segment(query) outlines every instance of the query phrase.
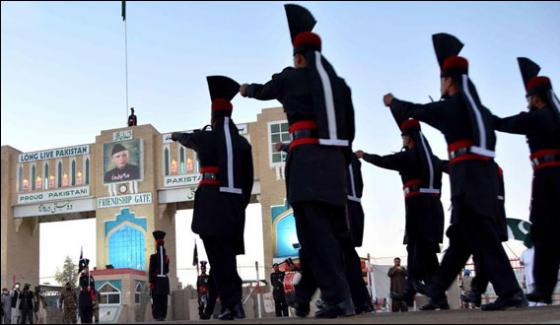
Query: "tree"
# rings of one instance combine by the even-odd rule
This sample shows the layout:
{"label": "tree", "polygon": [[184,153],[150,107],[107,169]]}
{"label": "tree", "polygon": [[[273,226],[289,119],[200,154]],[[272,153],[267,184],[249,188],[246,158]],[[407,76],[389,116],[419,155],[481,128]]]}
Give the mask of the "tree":
{"label": "tree", "polygon": [[77,285],[78,277],[78,265],[74,263],[70,256],[66,256],[62,270],[62,272],[57,266],[57,270],[55,274],[55,281],[61,285],[61,286],[65,286],[69,281],[74,287]]}

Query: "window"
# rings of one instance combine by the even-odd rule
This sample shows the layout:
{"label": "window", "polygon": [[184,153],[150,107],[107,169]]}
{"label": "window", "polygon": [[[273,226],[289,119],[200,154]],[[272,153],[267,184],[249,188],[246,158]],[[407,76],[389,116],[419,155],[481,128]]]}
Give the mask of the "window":
{"label": "window", "polygon": [[44,188],[45,190],[49,189],[49,182],[50,178],[49,171],[49,166],[48,162],[45,162],[43,166],[43,170],[44,178],[43,176]]}
{"label": "window", "polygon": [[18,185],[18,192],[22,192],[24,187],[23,184],[23,166],[20,165],[18,169],[17,177]]}
{"label": "window", "polygon": [[35,190],[36,188],[36,181],[37,183],[36,174],[36,167],[33,163],[33,165],[31,165],[31,175],[30,180],[31,178],[31,190]]}
{"label": "window", "polygon": [[143,232],[128,225],[124,225],[112,234],[110,235],[109,242],[109,264],[112,264],[116,268],[130,268],[140,270],[146,270],[145,253],[145,237]]}
{"label": "window", "polygon": [[170,160],[169,153],[169,148],[167,147],[165,147],[164,152],[164,174],[165,176],[169,176],[169,158]]}
{"label": "window", "polygon": [[89,171],[90,167],[90,162],[89,157],[85,159],[85,165],[84,170],[85,176],[84,174],[85,180],[85,185],[89,185],[89,179],[90,175]]}
{"label": "window", "polygon": [[186,171],[185,160],[185,150],[183,146],[180,146],[179,153],[179,171],[181,175],[184,175]]}
{"label": "window", "polygon": [[76,162],[74,158],[71,163],[71,185],[74,186],[76,185]]}
{"label": "window", "polygon": [[100,297],[100,304],[120,304],[120,291],[110,284],[106,283],[99,289]]}
{"label": "window", "polygon": [[269,139],[270,161],[272,165],[280,164],[285,161],[286,157],[286,152],[277,152],[275,148],[275,144],[279,142],[288,143],[290,142],[290,136],[288,130],[288,122],[274,122],[269,124]]}
{"label": "window", "polygon": [[136,304],[140,304],[141,303],[141,299],[144,289],[144,284],[143,282],[139,282],[136,284],[135,291],[135,302]]}
{"label": "window", "polygon": [[58,161],[57,166],[57,171],[56,175],[57,181],[57,186],[58,188],[62,187],[62,161]]}

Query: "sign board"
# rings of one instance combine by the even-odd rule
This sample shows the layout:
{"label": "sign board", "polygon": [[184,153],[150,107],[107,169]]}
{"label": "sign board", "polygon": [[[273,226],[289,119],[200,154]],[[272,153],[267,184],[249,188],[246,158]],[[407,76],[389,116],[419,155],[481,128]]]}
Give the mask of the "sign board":
{"label": "sign board", "polygon": [[18,158],[18,162],[21,163],[52,159],[55,159],[83,155],[87,155],[91,152],[88,144],[85,145],[81,145],[40,151],[19,154]]}
{"label": "sign board", "polygon": [[34,217],[51,215],[62,214],[76,213],[90,211],[94,211],[95,209],[94,203],[95,203],[94,199],[86,198],[87,199],[69,200],[65,201],[51,202],[32,205],[14,206],[14,218]]}
{"label": "sign board", "polygon": [[109,208],[126,206],[139,205],[152,204],[152,192],[146,192],[144,193],[132,194],[98,198],[97,201],[97,208]]}
{"label": "sign board", "polygon": [[56,190],[36,193],[22,194],[17,195],[17,204],[29,204],[41,202],[60,200],[65,200],[82,197],[88,196],[90,195],[89,186],[83,186],[85,187],[80,187],[65,189]]}

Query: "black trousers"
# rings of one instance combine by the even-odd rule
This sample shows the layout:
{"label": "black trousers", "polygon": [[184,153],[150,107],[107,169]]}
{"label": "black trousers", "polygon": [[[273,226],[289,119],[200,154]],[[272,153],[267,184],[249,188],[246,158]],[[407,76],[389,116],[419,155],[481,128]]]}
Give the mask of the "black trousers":
{"label": "black trousers", "polygon": [[450,240],[450,245],[434,278],[429,292],[432,297],[442,296],[449,287],[463,268],[471,255],[477,256],[482,267],[489,280],[493,285],[498,296],[507,297],[521,291],[506,253],[496,231],[495,224],[491,218],[478,215],[469,210],[459,206],[460,211],[456,211],[460,214],[458,223],[451,226],[448,231],[448,236]]}
{"label": "black trousers", "polygon": [[560,220],[558,208],[558,203],[560,200],[560,167],[550,167],[535,171],[532,186],[531,213],[530,219],[532,223],[531,230],[531,236],[535,246],[534,266],[533,273],[535,281],[535,292],[546,297],[551,296],[557,283],[560,260],[560,236],[557,235],[560,230]]}
{"label": "black trousers", "polygon": [[407,247],[408,256],[407,261],[408,267],[407,286],[406,291],[410,293],[416,293],[415,283],[423,281],[427,285],[436,273],[439,266],[439,261],[436,254],[439,252],[439,245],[437,242],[433,242],[409,239],[409,243]]}
{"label": "black trousers", "polygon": [[351,242],[345,241],[343,244],[343,249],[344,265],[346,277],[350,290],[352,299],[355,306],[361,306],[370,301],[370,296],[363,278],[360,258]]}
{"label": "black trousers", "polygon": [[238,274],[237,269],[236,254],[234,245],[232,245],[235,239],[224,237],[205,237],[202,238],[211,268],[210,275],[214,282],[217,293],[221,300],[222,309],[229,308],[231,309],[241,303],[242,295],[242,281]]}
{"label": "black trousers", "polygon": [[275,311],[276,317],[287,317],[289,316],[288,305],[287,303],[285,294],[280,292],[280,293],[273,292],[273,296],[275,303]]}
{"label": "black trousers", "polygon": [[168,297],[167,293],[166,295],[156,294],[152,293],[152,298],[153,302],[152,307],[152,314],[154,319],[156,320],[161,319],[165,319],[167,315]]}
{"label": "black trousers", "polygon": [[[535,281],[535,292],[546,297],[551,297],[558,282],[558,274],[560,266],[560,243],[553,245],[546,242],[542,243],[539,241],[535,241],[535,250],[533,274]],[[558,234],[554,235],[558,237]]]}
{"label": "black trousers", "polygon": [[[475,271],[475,276],[472,280],[470,289],[473,293],[481,295],[485,293],[487,289],[489,283],[489,279],[485,269],[478,256],[474,255],[473,259]],[[467,289],[469,288],[464,288]]]}
{"label": "black trousers", "polygon": [[91,305],[87,305],[89,306],[80,306],[79,308],[80,322],[83,323],[92,323],[93,310]]}
{"label": "black trousers", "polygon": [[322,299],[328,304],[337,304],[350,298],[350,291],[344,270],[343,255],[340,240],[342,233],[347,233],[347,225],[345,208],[318,201],[310,201],[306,202],[297,202],[292,204],[296,221],[297,236],[301,245],[300,255],[303,251],[302,262],[302,280],[296,288],[296,300],[309,302],[317,286],[321,289]]}

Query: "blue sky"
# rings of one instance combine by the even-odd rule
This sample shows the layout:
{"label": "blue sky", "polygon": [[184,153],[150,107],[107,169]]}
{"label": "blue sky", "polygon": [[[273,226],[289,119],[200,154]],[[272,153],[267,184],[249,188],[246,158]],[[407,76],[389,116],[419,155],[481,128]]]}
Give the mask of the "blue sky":
{"label": "blue sky", "polygon": [[[469,3],[465,2],[397,2],[298,2],[311,10],[318,22],[315,29],[323,38],[323,53],[352,88],[357,120],[357,137],[354,148],[382,154],[397,151],[400,147],[400,136],[389,113],[382,105],[382,95],[390,91],[400,98],[420,102],[439,97],[438,69],[431,41],[431,34],[441,32],[453,33],[465,43],[462,54],[470,60],[470,74],[477,87],[483,103],[498,115],[515,114],[525,109],[524,91],[515,57],[528,56],[541,65],[542,73],[550,77],[555,85],[560,84],[560,2]],[[124,82],[124,29],[120,11],[120,1],[110,2],[2,2],[1,23],[1,143],[26,151],[94,142],[95,136],[102,130],[124,126],[126,122]],[[288,29],[282,2],[261,3],[226,2],[213,3],[161,2],[127,2],[129,105],[135,107],[140,124],[150,123],[162,132],[201,127],[209,121],[209,99],[205,76],[213,74],[225,74],[241,82],[265,82],[274,73],[291,64],[291,49]],[[360,252],[381,256],[403,255],[402,239],[404,207],[398,174],[364,164],[363,169],[365,179],[366,241]],[[498,134],[497,161],[504,167],[506,180],[506,206],[509,217],[528,219],[531,173],[526,142],[522,136]],[[277,101],[261,102],[236,97],[234,117],[237,122],[253,121],[261,108],[279,106]],[[436,154],[445,157],[445,143],[440,133],[428,127],[426,133]],[[448,184],[445,180],[443,200],[445,208],[449,207]],[[42,265],[42,274],[52,274],[52,267]],[[519,253],[521,248],[512,243],[512,248]]]}

